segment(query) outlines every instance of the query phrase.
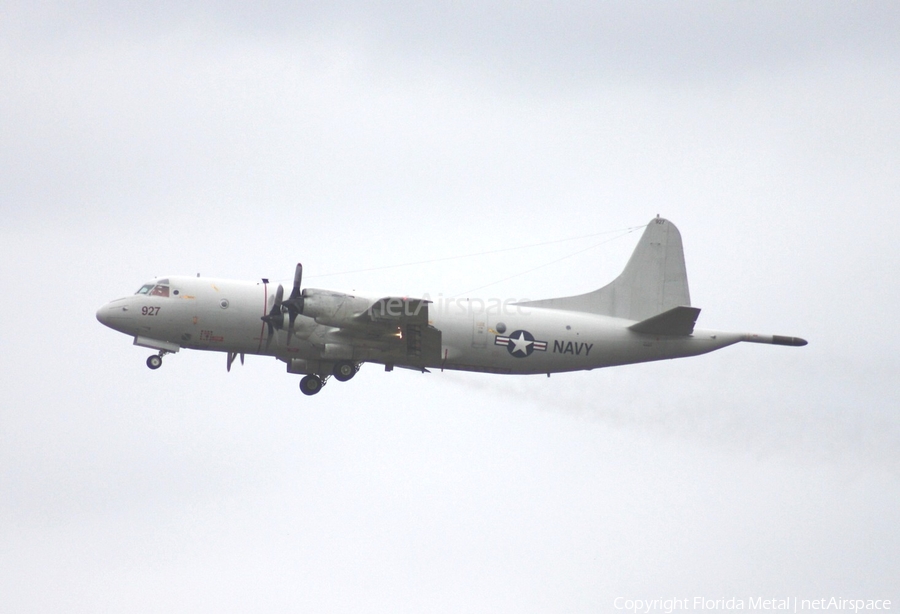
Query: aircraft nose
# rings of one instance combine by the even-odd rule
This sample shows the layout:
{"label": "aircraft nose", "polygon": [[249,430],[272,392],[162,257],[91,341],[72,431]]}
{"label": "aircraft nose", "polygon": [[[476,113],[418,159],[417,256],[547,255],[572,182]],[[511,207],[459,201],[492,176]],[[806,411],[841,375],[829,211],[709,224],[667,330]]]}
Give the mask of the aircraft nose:
{"label": "aircraft nose", "polygon": [[115,330],[120,330],[128,323],[129,319],[128,306],[127,302],[121,299],[118,301],[114,301],[106,304],[99,308],[96,313],[97,320],[102,324]]}
{"label": "aircraft nose", "polygon": [[109,304],[107,304],[102,306],[97,310],[96,315],[97,320],[102,324],[106,326],[110,326],[110,311]]}

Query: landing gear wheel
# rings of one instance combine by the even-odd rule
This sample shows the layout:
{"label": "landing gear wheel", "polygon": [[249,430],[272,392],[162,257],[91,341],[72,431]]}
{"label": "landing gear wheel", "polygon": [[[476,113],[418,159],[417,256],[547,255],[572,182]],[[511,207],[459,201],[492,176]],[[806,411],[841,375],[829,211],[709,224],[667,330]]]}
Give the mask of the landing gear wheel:
{"label": "landing gear wheel", "polygon": [[153,370],[158,369],[162,364],[162,357],[155,354],[148,357],[146,363],[149,368]]}
{"label": "landing gear wheel", "polygon": [[333,375],[338,381],[345,382],[353,378],[357,371],[357,368],[355,364],[349,361],[342,361],[335,364],[333,371]]}
{"label": "landing gear wheel", "polygon": [[322,389],[323,383],[321,379],[316,375],[310,374],[303,377],[300,382],[299,386],[302,393],[309,396],[317,394]]}

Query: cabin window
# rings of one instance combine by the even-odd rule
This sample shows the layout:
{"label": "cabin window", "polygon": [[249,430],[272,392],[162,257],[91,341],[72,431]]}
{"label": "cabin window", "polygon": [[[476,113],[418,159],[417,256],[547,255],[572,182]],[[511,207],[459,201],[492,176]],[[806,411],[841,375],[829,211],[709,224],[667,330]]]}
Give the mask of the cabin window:
{"label": "cabin window", "polygon": [[154,288],[155,284],[150,283],[152,284],[146,284],[141,287],[135,294],[140,294],[145,295],[147,294]]}

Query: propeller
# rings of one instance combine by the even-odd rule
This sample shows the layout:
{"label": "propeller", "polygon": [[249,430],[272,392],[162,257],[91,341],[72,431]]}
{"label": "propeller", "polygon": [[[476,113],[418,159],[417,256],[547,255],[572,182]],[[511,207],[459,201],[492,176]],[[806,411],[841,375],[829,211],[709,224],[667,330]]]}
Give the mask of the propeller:
{"label": "propeller", "polygon": [[268,325],[268,334],[266,342],[266,349],[268,350],[274,335],[275,329],[282,329],[284,322],[284,314],[282,308],[282,300],[284,291],[282,285],[279,284],[276,294],[274,303],[269,313],[260,319]]}
{"label": "propeller", "polygon": [[289,314],[289,321],[287,343],[289,346],[293,331],[295,321],[298,315],[302,314],[304,306],[304,298],[301,292],[300,287],[302,279],[302,263],[296,265],[292,290],[289,298],[282,304]]}
{"label": "propeller", "polygon": [[266,342],[266,349],[268,350],[276,329],[281,330],[284,326],[284,315],[286,311],[289,315],[289,321],[287,342],[289,346],[293,333],[295,321],[298,315],[302,314],[304,305],[304,298],[300,288],[302,280],[302,264],[298,262],[296,266],[292,290],[287,300],[283,300],[284,291],[283,286],[279,284],[273,305],[269,313],[261,318],[268,325],[268,334]]}

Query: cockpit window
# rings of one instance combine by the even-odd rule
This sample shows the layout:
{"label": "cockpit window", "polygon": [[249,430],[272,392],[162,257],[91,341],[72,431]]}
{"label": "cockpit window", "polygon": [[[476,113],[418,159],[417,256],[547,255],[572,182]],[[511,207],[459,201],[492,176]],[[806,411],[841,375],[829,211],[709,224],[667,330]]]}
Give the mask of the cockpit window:
{"label": "cockpit window", "polygon": [[135,294],[142,295],[168,297],[170,296],[169,291],[168,279],[162,279],[155,282],[143,285]]}

